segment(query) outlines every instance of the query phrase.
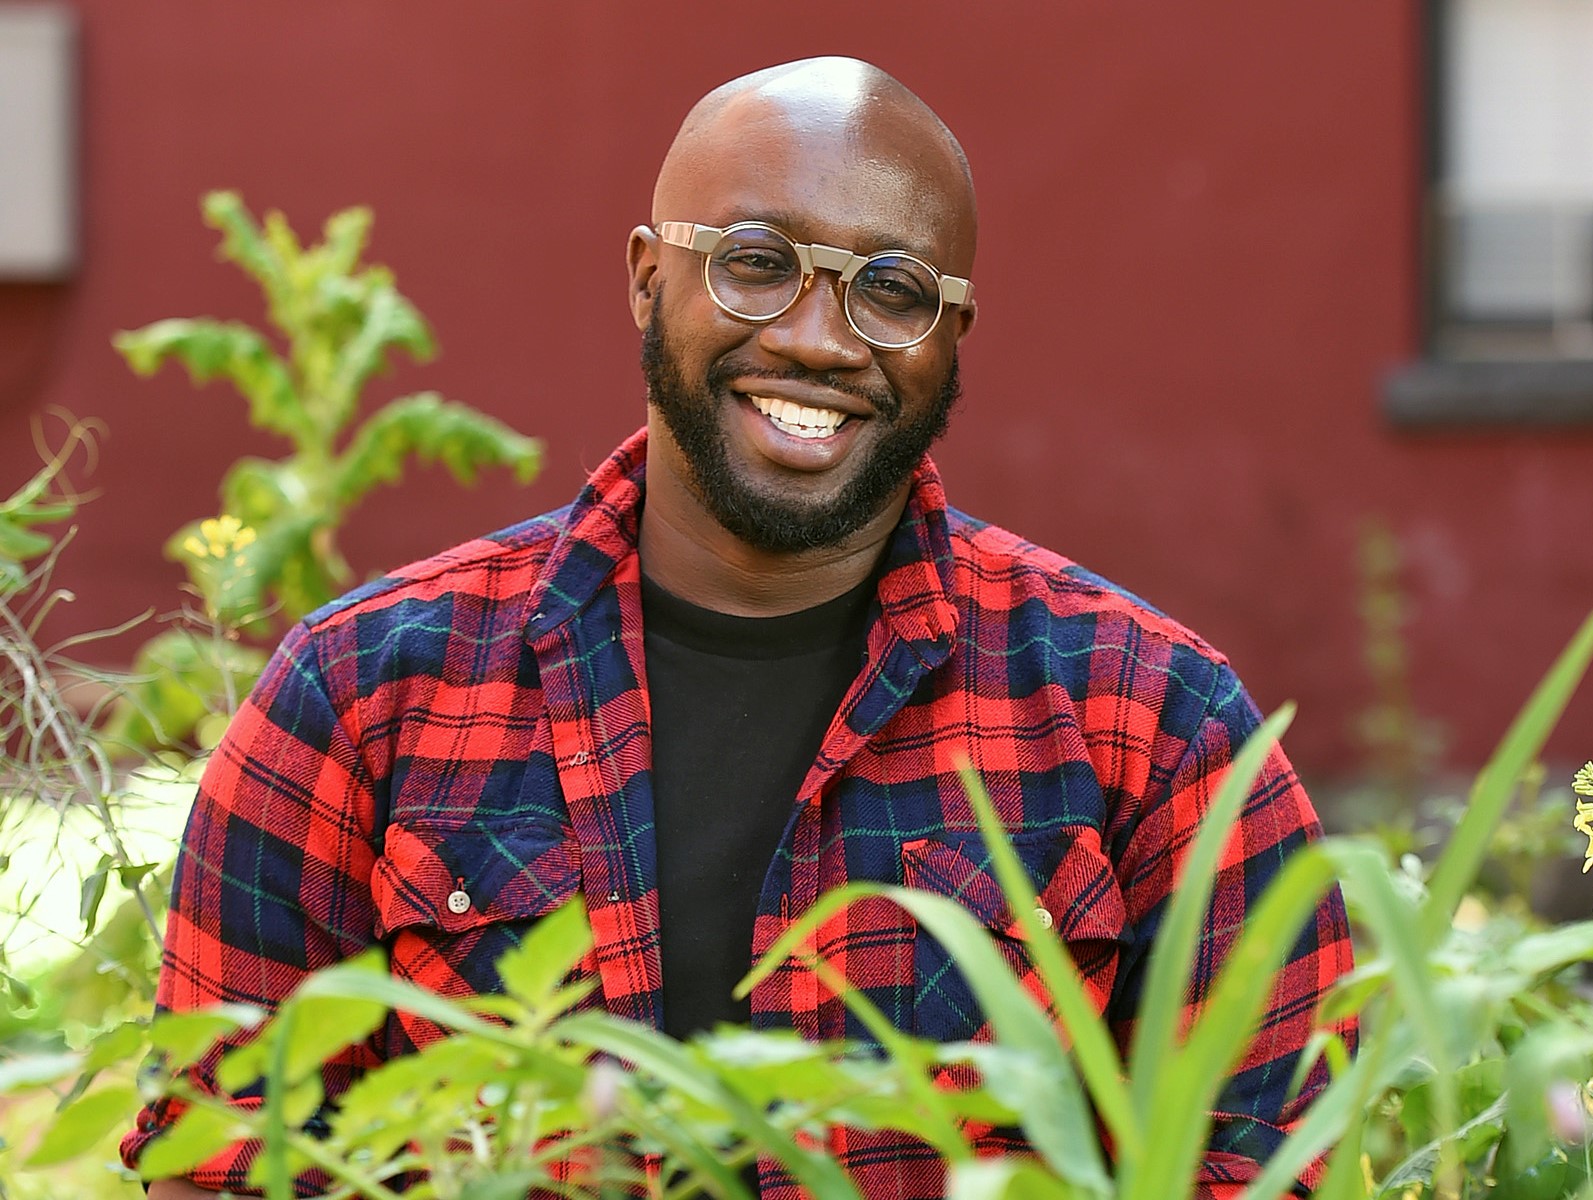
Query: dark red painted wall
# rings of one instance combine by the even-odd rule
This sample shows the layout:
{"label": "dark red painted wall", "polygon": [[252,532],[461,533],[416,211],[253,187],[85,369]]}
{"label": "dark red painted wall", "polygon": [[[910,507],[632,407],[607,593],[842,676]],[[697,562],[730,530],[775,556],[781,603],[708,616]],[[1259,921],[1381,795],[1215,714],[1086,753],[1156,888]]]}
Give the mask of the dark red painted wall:
{"label": "dark red painted wall", "polygon": [[[249,285],[213,259],[214,236],[197,221],[198,195],[217,186],[238,187],[255,208],[278,206],[307,234],[337,207],[367,202],[378,215],[373,249],[435,325],[443,356],[377,382],[370,401],[432,386],[545,438],[549,466],[528,492],[497,483],[462,494],[440,473],[421,472],[359,514],[348,537],[357,564],[372,571],[562,502],[643,413],[633,331],[623,301],[625,234],[648,214],[651,176],[681,114],[703,90],[745,69],[820,51],[869,56],[919,91],[963,138],[980,185],[980,325],[964,354],[966,402],[939,457],[955,502],[1104,571],[1227,649],[1264,708],[1295,696],[1303,709],[1289,744],[1303,768],[1322,776],[1356,765],[1349,724],[1370,698],[1357,625],[1356,543],[1363,520],[1381,514],[1405,542],[1419,704],[1449,726],[1453,758],[1474,763],[1593,599],[1593,441],[1584,433],[1400,436],[1379,417],[1379,376],[1416,348],[1417,30],[1411,0],[1284,6],[1272,0],[986,3],[913,2],[464,4],[427,0],[300,0],[220,5],[201,0],[82,0],[84,268],[65,286],[0,285],[0,490],[32,470],[29,419],[52,404],[110,425],[81,535],[63,572],[84,625],[177,605],[178,570],[159,558],[160,541],[186,519],[215,511],[214,484],[235,455],[274,452],[220,386],[195,392],[174,367],[152,382],[134,380],[108,346],[110,332],[174,314],[259,318]],[[1593,706],[1582,700],[1556,747],[1563,758],[1593,755]]]}

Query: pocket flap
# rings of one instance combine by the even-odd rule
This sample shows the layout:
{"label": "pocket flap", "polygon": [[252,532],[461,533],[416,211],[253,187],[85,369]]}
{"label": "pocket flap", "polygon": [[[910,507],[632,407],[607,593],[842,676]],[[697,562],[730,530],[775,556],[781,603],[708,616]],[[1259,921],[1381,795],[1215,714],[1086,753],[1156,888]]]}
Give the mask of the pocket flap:
{"label": "pocket flap", "polygon": [[[1101,851],[1095,830],[1078,830],[1040,837],[1028,836],[1014,839],[1013,847],[1036,889],[1036,906],[1049,914],[1055,932],[1065,941],[1122,939],[1127,914],[1111,863]],[[993,872],[988,851],[980,839],[974,837],[953,842],[925,838],[903,844],[905,884],[954,899],[990,929],[1009,937],[1021,938],[1021,930],[1009,907]]]}
{"label": "pocket flap", "polygon": [[382,856],[376,863],[372,884],[378,938],[409,926],[428,926],[458,933],[484,924],[533,918],[555,909],[575,894],[580,882],[579,848],[571,833],[556,826],[535,825],[507,827],[476,824],[448,826],[431,824],[388,827]]}

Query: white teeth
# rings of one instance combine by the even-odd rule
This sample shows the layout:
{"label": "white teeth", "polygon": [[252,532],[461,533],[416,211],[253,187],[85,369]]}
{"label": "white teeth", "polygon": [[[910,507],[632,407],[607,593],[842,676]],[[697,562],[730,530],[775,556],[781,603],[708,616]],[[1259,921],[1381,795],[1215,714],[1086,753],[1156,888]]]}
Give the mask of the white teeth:
{"label": "white teeth", "polygon": [[754,406],[784,432],[803,438],[818,438],[830,436],[848,417],[837,410],[800,405],[783,399],[757,396],[748,396]]}

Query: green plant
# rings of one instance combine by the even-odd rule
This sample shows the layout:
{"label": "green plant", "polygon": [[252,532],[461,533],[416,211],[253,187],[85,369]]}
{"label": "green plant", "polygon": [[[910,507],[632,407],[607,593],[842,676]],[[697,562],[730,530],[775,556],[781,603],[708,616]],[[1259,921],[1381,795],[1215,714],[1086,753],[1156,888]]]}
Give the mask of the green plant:
{"label": "green plant", "polygon": [[[98,733],[99,721],[125,681],[115,673],[94,669],[72,656],[72,650],[118,629],[42,642],[46,616],[71,596],[51,585],[53,569],[71,534],[50,529],[74,515],[80,497],[65,484],[64,470],[76,453],[91,454],[97,429],[74,422],[41,471],[0,507],[0,599],[0,997],[0,1091],[11,1091],[20,1079],[38,1078],[37,1063],[55,1060],[90,1065],[101,1036],[137,1044],[152,999],[166,884],[155,864],[170,852],[171,839],[142,836],[131,818],[158,769],[152,764],[137,774],[119,768]],[[50,1124],[56,1095],[36,1089],[1,1106],[9,1140]],[[80,1195],[129,1194],[117,1178],[98,1170],[84,1173],[67,1190]],[[0,1196],[19,1199],[55,1192],[51,1181],[0,1177]],[[72,1086],[87,1087],[99,1072],[96,1066]],[[122,1092],[102,1095],[129,1097],[130,1073],[123,1072]]]}
{"label": "green plant", "polygon": [[336,539],[339,528],[351,510],[380,484],[397,482],[411,459],[442,464],[462,483],[471,484],[483,469],[507,468],[523,483],[533,478],[540,461],[540,445],[491,417],[427,391],[391,400],[356,426],[363,389],[399,349],[424,362],[436,353],[432,334],[418,310],[400,294],[387,267],[360,265],[371,226],[370,210],[355,207],[335,214],[325,224],[323,241],[303,248],[281,213],[271,212],[258,225],[236,193],[209,193],[201,204],[205,222],[223,234],[220,253],[260,285],[277,340],[241,322],[174,318],[115,335],[114,343],[136,374],[151,375],[171,358],[184,364],[195,384],[224,379],[246,400],[252,425],[288,440],[291,452],[277,460],[244,456],[227,471],[221,483],[222,514],[182,526],[166,543],[166,554],[184,565],[214,637],[173,630],[147,644],[134,670],[154,682],[141,692],[142,714],[125,708],[118,732],[137,743],[174,742],[189,737],[204,712],[229,712],[228,696],[249,683],[265,661],[259,650],[237,645],[239,632],[255,632],[271,610],[290,622],[325,603],[355,581]]}
{"label": "green plant", "polygon": [[[1593,1073],[1593,1018],[1565,974],[1593,955],[1593,921],[1506,938],[1497,927],[1480,939],[1464,908],[1494,829],[1593,655],[1592,617],[1548,674],[1477,779],[1468,808],[1430,873],[1412,873],[1368,840],[1328,838],[1297,854],[1254,911],[1203,1012],[1183,1031],[1180,1006],[1208,889],[1231,823],[1286,712],[1270,719],[1237,757],[1190,852],[1144,996],[1136,1040],[1123,1060],[1058,943],[1033,918],[1027,878],[1004,840],[977,778],[965,775],[1000,880],[1055,1012],[1022,986],[973,917],[947,897],[861,883],[830,893],[786,933],[743,986],[803,949],[822,921],[865,895],[898,903],[955,956],[996,1032],[994,1045],[929,1045],[898,1033],[821,958],[810,963],[877,1039],[877,1049],[809,1045],[788,1037],[728,1031],[686,1043],[578,1006],[583,990],[560,982],[589,945],[578,905],[545,920],[501,966],[506,995],[451,1002],[393,980],[366,958],[315,976],[273,1016],[236,1009],[161,1018],[153,1035],[172,1069],[194,1060],[219,1032],[254,1031],[223,1059],[218,1079],[233,1090],[263,1082],[265,1104],[246,1112],[194,1091],[179,1068],[166,1085],[193,1105],[145,1166],[178,1172],[240,1136],[263,1140],[255,1176],[268,1195],[285,1196],[296,1172],[322,1169],[333,1196],[387,1196],[406,1178],[419,1195],[481,1200],[537,1187],[593,1195],[637,1179],[638,1153],[653,1153],[667,1195],[745,1195],[735,1167],[757,1152],[775,1156],[813,1195],[844,1198],[857,1192],[809,1132],[831,1123],[911,1132],[948,1161],[950,1196],[1160,1199],[1190,1195],[1216,1089],[1245,1046],[1277,965],[1328,882],[1339,876],[1360,927],[1361,964],[1337,991],[1321,1019],[1360,1013],[1364,1040],[1355,1059],[1328,1034],[1319,1043],[1334,1077],[1245,1194],[1251,1200],[1283,1196],[1303,1166],[1327,1155],[1319,1197],[1572,1196],[1585,1192],[1586,1147],[1557,1141],[1549,1101]],[[376,1027],[390,1007],[411,1011],[455,1033],[418,1054],[380,1066],[346,1097],[322,1138],[307,1121],[321,1106],[319,1062]],[[61,1111],[49,1153],[69,1153],[114,1122],[121,1092],[98,1102],[92,1089]],[[975,1158],[964,1133],[969,1121],[1020,1124],[1039,1158]],[[138,1052],[131,1041],[29,1069],[64,1086],[85,1063]],[[979,1086],[948,1091],[929,1081],[951,1062],[976,1066]],[[1095,1142],[1096,1120],[1112,1137],[1110,1164]]]}

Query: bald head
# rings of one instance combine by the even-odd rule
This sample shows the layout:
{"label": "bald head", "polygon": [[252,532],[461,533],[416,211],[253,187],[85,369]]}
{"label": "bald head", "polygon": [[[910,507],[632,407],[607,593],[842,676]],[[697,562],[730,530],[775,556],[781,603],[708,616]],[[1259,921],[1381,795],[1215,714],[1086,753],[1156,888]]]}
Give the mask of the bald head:
{"label": "bald head", "polygon": [[[837,173],[851,172],[908,189],[914,200],[913,220],[931,236],[948,240],[941,254],[955,260],[936,263],[944,269],[965,274],[971,268],[977,229],[973,184],[966,157],[952,132],[920,98],[880,68],[853,58],[824,57],[778,65],[737,78],[709,92],[689,111],[661,166],[653,197],[653,221],[689,219],[705,223],[709,216],[697,214],[703,197],[730,174],[753,172],[774,159],[792,160],[798,169],[797,189],[846,183]],[[807,197],[792,195],[789,203],[799,208]]]}

